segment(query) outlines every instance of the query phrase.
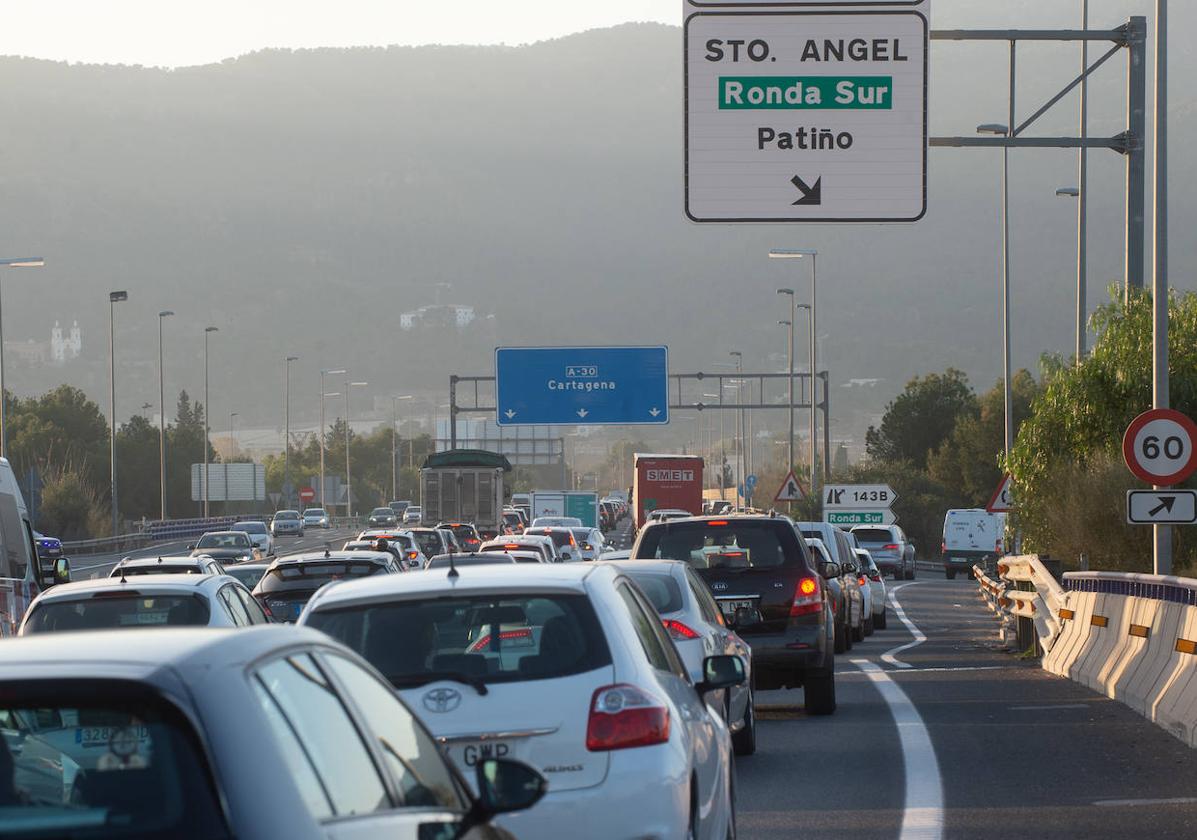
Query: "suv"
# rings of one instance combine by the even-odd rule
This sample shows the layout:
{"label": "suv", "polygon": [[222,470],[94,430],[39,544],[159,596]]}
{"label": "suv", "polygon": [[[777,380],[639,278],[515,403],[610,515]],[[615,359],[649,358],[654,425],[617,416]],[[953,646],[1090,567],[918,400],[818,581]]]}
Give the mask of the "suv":
{"label": "suv", "polygon": [[895,525],[883,526],[861,526],[852,527],[852,533],[856,536],[860,548],[867,550],[882,573],[892,574],[895,579],[915,580],[915,548],[909,541],[901,528]]}
{"label": "suv", "polygon": [[810,714],[827,715],[836,709],[834,674],[834,618],[825,584],[793,522],[787,516],[739,515],[722,517],[695,517],[645,524],[631,552],[632,559],[673,559],[688,563],[712,590],[726,623],[751,646],[753,659],[753,685],[758,690],[805,687],[805,710]]}

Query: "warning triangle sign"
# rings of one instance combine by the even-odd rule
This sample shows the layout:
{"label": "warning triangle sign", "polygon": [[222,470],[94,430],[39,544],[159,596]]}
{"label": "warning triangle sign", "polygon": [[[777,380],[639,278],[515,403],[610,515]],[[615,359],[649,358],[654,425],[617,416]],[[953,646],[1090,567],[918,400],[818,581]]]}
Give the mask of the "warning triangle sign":
{"label": "warning triangle sign", "polygon": [[796,477],[793,471],[791,470],[782,485],[775,498],[775,501],[795,502],[803,500],[806,496],[805,492]]}
{"label": "warning triangle sign", "polygon": [[1007,474],[1003,478],[1000,484],[999,484],[986,508],[989,513],[1007,513],[1011,511],[1012,507],[1012,500],[1011,496],[1013,488],[1013,480],[1011,475]]}

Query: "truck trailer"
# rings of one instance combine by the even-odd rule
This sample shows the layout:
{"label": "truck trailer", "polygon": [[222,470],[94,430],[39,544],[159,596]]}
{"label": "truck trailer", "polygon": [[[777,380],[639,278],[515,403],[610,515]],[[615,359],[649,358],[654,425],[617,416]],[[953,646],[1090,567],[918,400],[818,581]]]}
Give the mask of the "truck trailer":
{"label": "truck trailer", "polygon": [[634,454],[633,509],[635,513],[635,526],[637,530],[644,526],[647,516],[654,510],[673,509],[684,510],[693,515],[701,515],[703,499],[703,481],[704,459],[698,456],[662,454]]}

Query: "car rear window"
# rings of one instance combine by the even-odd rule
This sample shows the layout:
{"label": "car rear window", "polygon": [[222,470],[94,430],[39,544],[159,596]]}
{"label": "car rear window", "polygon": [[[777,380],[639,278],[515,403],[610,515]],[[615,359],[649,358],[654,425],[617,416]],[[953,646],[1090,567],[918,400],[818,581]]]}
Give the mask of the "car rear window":
{"label": "car rear window", "polygon": [[415,532],[413,535],[420,548],[420,550],[427,558],[443,552],[443,544],[439,535],[431,532]]}
{"label": "car rear window", "polygon": [[311,613],[307,623],[341,641],[367,659],[397,687],[419,685],[434,679],[436,674],[453,673],[490,683],[548,679],[582,673],[611,664],[611,655],[591,603],[585,595],[540,593],[466,596],[363,605]]}
{"label": "car rear window", "polygon": [[118,596],[103,596],[77,600],[44,602],[36,607],[24,629],[25,634],[88,630],[167,626],[206,626],[209,619],[209,609],[205,599],[197,595],[140,595],[135,592],[123,592]]}
{"label": "car rear window", "polygon": [[197,548],[246,548],[250,547],[250,543],[247,537],[243,534],[208,534],[201,537],[196,544]]}
{"label": "car rear window", "polygon": [[881,528],[857,528],[852,531],[860,542],[881,543],[889,543],[894,542],[893,536],[889,530]]}
{"label": "car rear window", "polygon": [[541,535],[548,536],[552,539],[555,546],[559,548],[569,545],[571,541],[571,532],[567,529],[539,528],[528,532],[534,535]]}
{"label": "car rear window", "polygon": [[252,590],[261,579],[264,574],[267,567],[263,566],[238,568],[235,564],[225,569],[225,573],[233,577],[249,589]]}
{"label": "car rear window", "polygon": [[196,564],[187,565],[154,564],[150,565],[127,566],[119,567],[122,576],[128,577],[167,574],[202,574],[201,568]]}
{"label": "car rear window", "polygon": [[126,836],[214,840],[231,837],[193,732],[179,713],[122,685],[114,686],[90,680],[74,690],[55,680],[53,689],[7,688],[0,709],[1,752],[0,769],[7,768],[5,787],[0,787],[0,826],[24,838],[96,837],[103,838]]}
{"label": "car rear window", "polygon": [[662,614],[672,613],[681,610],[683,606],[681,588],[670,575],[664,574],[633,570],[626,570],[628,575],[637,583],[657,611]]}
{"label": "car rear window", "polygon": [[515,562],[509,555],[490,552],[483,555],[456,555],[442,554],[429,559],[425,566],[426,569],[448,569],[452,563],[456,567],[485,565],[508,564]]}
{"label": "car rear window", "polygon": [[686,519],[646,526],[633,555],[639,559],[672,559],[686,562],[696,569],[719,568],[774,568],[809,565],[806,547],[799,541],[793,529],[783,520],[735,520],[694,520]]}

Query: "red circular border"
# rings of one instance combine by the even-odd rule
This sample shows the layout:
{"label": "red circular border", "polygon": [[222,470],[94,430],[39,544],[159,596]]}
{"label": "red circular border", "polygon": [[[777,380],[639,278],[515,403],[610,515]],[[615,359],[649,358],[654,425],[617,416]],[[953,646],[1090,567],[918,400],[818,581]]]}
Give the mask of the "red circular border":
{"label": "red circular border", "polygon": [[[1197,424],[1185,414],[1173,409],[1152,409],[1141,414],[1132,421],[1124,434],[1122,446],[1124,460],[1129,470],[1140,479],[1156,486],[1170,486],[1183,481],[1197,471]],[[1152,474],[1139,464],[1134,454],[1134,440],[1140,430],[1150,422],[1163,419],[1170,420],[1181,426],[1189,434],[1191,443],[1189,460],[1182,469],[1173,474],[1160,476]]]}

